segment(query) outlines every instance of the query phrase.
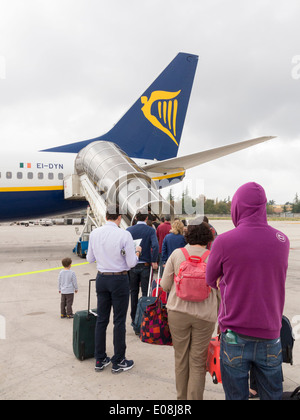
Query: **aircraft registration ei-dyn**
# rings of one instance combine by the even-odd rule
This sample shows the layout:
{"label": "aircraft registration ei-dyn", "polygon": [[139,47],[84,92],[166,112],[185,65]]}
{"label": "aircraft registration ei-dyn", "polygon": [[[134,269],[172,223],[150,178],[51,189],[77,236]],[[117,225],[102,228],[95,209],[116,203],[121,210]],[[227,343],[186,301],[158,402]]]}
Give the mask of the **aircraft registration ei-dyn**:
{"label": "aircraft registration ei-dyn", "polygon": [[[86,177],[90,187],[97,186],[97,193],[102,195],[104,186],[105,192],[114,183],[114,199],[118,195],[119,204],[123,206],[125,201],[130,210],[130,220],[138,208],[133,208],[126,195],[129,183],[135,180],[131,186],[136,188],[136,195],[143,189],[150,191],[150,198],[143,201],[142,205],[163,201],[156,186],[164,180],[181,182],[186,170],[274,138],[270,136],[241,142],[181,157],[177,157],[185,119],[198,61],[198,56],[180,52],[161,74],[113,128],[107,133],[97,138],[39,151],[33,154],[23,151],[8,153],[2,152],[0,159],[0,222],[5,222],[54,216],[85,209],[90,200],[84,192],[78,193],[76,199],[65,199],[66,180],[77,176],[83,186]],[[121,188],[126,183],[127,189]]]}

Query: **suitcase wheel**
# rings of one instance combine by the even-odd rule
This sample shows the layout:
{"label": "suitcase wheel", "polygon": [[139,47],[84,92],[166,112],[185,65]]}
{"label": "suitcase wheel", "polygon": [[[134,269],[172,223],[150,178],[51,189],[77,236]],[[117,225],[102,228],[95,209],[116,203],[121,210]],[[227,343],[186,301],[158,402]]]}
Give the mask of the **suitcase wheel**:
{"label": "suitcase wheel", "polygon": [[80,361],[84,361],[85,359],[85,343],[82,341],[80,344]]}
{"label": "suitcase wheel", "polygon": [[218,380],[215,372],[213,372],[212,379],[213,379],[213,383],[217,385],[218,384]]}

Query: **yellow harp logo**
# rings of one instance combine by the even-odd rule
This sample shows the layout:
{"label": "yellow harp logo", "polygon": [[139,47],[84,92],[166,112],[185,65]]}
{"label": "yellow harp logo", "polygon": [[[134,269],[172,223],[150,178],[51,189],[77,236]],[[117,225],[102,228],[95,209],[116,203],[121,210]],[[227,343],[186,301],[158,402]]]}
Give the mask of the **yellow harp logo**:
{"label": "yellow harp logo", "polygon": [[[144,106],[142,107],[142,111],[147,119],[151,122],[151,124],[169,136],[175,143],[178,147],[178,143],[176,139],[176,129],[178,109],[178,102],[177,98],[181,92],[181,90],[177,92],[154,91],[149,99],[145,96],[141,96],[141,101]],[[159,118],[158,118],[152,114],[152,108],[156,103],[157,107],[158,113]]]}

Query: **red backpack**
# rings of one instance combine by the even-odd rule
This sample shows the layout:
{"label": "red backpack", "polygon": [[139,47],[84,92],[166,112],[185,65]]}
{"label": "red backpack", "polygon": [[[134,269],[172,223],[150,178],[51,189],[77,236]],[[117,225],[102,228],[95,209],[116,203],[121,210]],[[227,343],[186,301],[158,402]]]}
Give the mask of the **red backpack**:
{"label": "red backpack", "polygon": [[210,253],[210,251],[205,252],[202,257],[194,256],[190,256],[186,249],[187,248],[181,248],[182,251],[186,259],[187,260],[181,263],[178,275],[174,277],[176,288],[176,292],[177,296],[183,300],[193,302],[201,302],[207,299],[211,292],[211,288],[207,285],[206,280],[206,268],[207,264],[204,262]]}

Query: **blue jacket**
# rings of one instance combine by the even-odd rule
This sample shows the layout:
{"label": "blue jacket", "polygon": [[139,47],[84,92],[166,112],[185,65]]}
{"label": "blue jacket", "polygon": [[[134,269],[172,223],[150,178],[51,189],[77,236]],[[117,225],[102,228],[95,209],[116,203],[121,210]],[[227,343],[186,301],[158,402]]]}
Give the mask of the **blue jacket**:
{"label": "blue jacket", "polygon": [[186,246],[186,241],[183,235],[179,234],[169,233],[164,239],[162,247],[162,263],[166,263],[168,259],[175,249],[182,248]]}
{"label": "blue jacket", "polygon": [[159,246],[157,238],[155,229],[149,226],[144,222],[138,222],[136,225],[132,226],[127,229],[131,234],[134,240],[143,239],[140,245],[142,248],[142,252],[140,256],[140,261],[150,263],[159,261],[158,260]]}

